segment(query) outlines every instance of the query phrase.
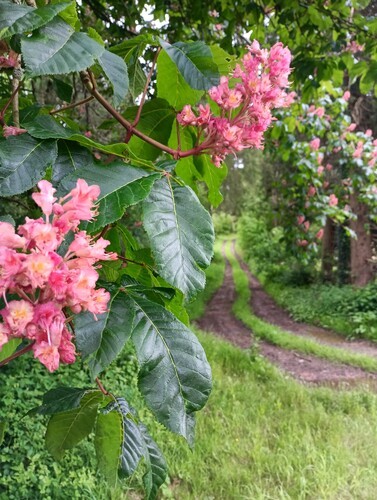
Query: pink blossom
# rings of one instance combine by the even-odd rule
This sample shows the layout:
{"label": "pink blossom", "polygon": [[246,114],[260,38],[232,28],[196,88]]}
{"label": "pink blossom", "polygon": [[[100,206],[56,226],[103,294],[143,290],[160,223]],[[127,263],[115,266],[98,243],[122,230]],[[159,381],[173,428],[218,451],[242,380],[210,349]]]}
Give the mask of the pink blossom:
{"label": "pink blossom", "polygon": [[310,227],[310,223],[309,221],[305,221],[303,225],[305,232],[307,232],[308,231]]}
{"label": "pink blossom", "polygon": [[15,230],[11,223],[4,222],[0,222],[0,244],[5,247],[12,248],[24,248],[26,243],[26,239],[15,234]]}
{"label": "pink blossom", "polygon": [[345,91],[342,98],[346,101],[348,101],[349,100],[351,95],[349,91],[347,91],[349,90]]}
{"label": "pink blossom", "polygon": [[17,127],[4,125],[3,128],[3,136],[6,138],[12,136],[17,136],[22,134],[27,133],[27,130],[26,129],[22,129]]}
{"label": "pink blossom", "polygon": [[316,238],[320,240],[323,238],[324,230],[322,227],[316,234]]}
{"label": "pink blossom", "polygon": [[367,137],[371,137],[372,135],[372,131],[371,129],[367,129],[365,132],[365,134]]}
{"label": "pink blossom", "polygon": [[319,149],[320,145],[320,139],[318,138],[314,138],[309,144],[310,148],[314,151]]}
{"label": "pink blossom", "polygon": [[346,131],[351,132],[355,130],[357,126],[355,123],[351,123],[346,129]]}
{"label": "pink blossom", "polygon": [[189,105],[185,105],[182,111],[177,115],[177,119],[180,124],[183,125],[196,125],[197,121],[197,118],[193,112],[191,106]]}
{"label": "pink blossom", "polygon": [[51,183],[45,180],[41,180],[38,184],[38,188],[40,189],[40,193],[32,193],[32,197],[35,202],[42,210],[45,215],[49,216],[52,212],[53,203],[58,199],[52,195],[57,191],[52,187]]}
{"label": "pink blossom", "polygon": [[13,300],[8,303],[4,309],[0,311],[0,315],[1,314],[6,324],[9,328],[14,336],[18,337],[23,335],[25,329],[27,324],[33,319],[34,309],[31,303],[27,301],[22,299],[23,300]]}
{"label": "pink blossom", "polygon": [[85,131],[84,133],[85,137],[90,138],[92,137],[92,132],[88,130],[89,131]]}
{"label": "pink blossom", "polygon": [[338,198],[334,195],[336,194],[330,194],[329,199],[329,206],[337,206],[338,204]]}
{"label": "pink blossom", "polygon": [[319,175],[320,175],[324,172],[324,168],[321,164],[317,169],[318,176]]}
{"label": "pink blossom", "polygon": [[9,341],[9,337],[11,333],[10,330],[5,324],[1,323],[0,324],[0,352],[1,350],[3,345],[4,345]]}
{"label": "pink blossom", "polygon": [[[40,191],[32,196],[46,216],[46,220],[26,218],[26,222],[15,230],[9,223],[0,223],[0,293],[4,296],[5,307],[0,311],[3,321],[0,325],[0,347],[13,337],[21,337],[33,341],[34,356],[51,371],[55,371],[61,363],[74,363],[76,354],[72,336],[68,328],[65,314],[71,315],[84,310],[91,311],[95,320],[97,315],[106,312],[110,294],[105,289],[96,289],[98,274],[94,267],[98,261],[115,259],[117,255],[104,251],[110,242],[102,238],[95,240],[88,236],[84,230],[76,234],[65,256],[59,255],[61,245],[68,230],[77,231],[77,227],[81,220],[89,220],[95,213],[95,202],[99,194],[99,186],[90,186],[84,181],[79,179],[75,188],[58,202],[54,195],[55,191],[49,182],[41,181],[38,185]],[[6,293],[17,295],[21,299],[7,301]],[[52,214],[52,221],[47,221]]]}
{"label": "pink blossom", "polygon": [[308,193],[307,193],[309,197],[313,197],[316,193],[316,188],[314,186],[310,186],[308,190]]}
{"label": "pink blossom", "polygon": [[297,245],[301,247],[304,247],[308,245],[308,241],[304,239],[303,240],[299,240],[297,241]]}
{"label": "pink blossom", "polygon": [[327,171],[331,171],[333,168],[332,164],[328,163],[327,163],[325,168],[326,168]]}
{"label": "pink blossom", "polygon": [[304,215],[300,215],[298,216],[297,217],[297,222],[299,225],[303,224],[304,220],[305,222],[305,217]]}
{"label": "pink blossom", "polygon": [[59,357],[58,347],[55,345],[50,345],[47,341],[43,341],[33,345],[34,357],[39,359],[39,360],[51,373],[59,368],[60,356]]}

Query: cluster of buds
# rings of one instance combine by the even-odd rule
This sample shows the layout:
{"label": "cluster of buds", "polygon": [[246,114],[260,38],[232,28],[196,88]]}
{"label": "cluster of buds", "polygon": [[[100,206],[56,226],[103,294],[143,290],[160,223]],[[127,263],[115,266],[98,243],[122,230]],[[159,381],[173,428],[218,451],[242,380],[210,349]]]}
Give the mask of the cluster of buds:
{"label": "cluster of buds", "polygon": [[[10,223],[0,221],[0,290],[5,306],[0,312],[2,319],[0,323],[0,348],[13,338],[23,338],[32,341],[34,356],[52,372],[58,368],[60,363],[70,364],[74,362],[76,355],[72,332],[69,326],[70,315],[89,310],[94,316],[106,312],[110,294],[103,289],[96,289],[96,283],[99,276],[96,270],[96,262],[103,260],[117,259],[116,254],[106,253],[105,249],[109,242],[101,237],[95,241],[84,231],[80,231],[78,227],[81,221],[90,221],[96,214],[95,202],[101,190],[95,185],[89,186],[84,180],[79,179],[75,188],[59,200],[54,196],[55,190],[48,181],[43,180],[38,183],[39,191],[31,196],[42,210],[45,218],[34,219],[26,218],[26,222],[18,227],[17,233]],[[62,245],[69,232],[73,239],[64,253]]]}
{"label": "cluster of buds", "polygon": [[219,85],[209,90],[209,97],[219,106],[220,116],[214,116],[209,105],[200,105],[196,114],[189,104],[185,106],[177,118],[182,127],[190,125],[198,128],[198,138],[204,138],[199,147],[201,152],[210,154],[215,165],[219,167],[226,155],[235,153],[247,148],[263,149],[263,135],[273,120],[272,109],[290,106],[296,94],[292,93],[287,94],[285,90],[289,84],[288,79],[290,72],[291,54],[288,48],[283,47],[282,43],[277,43],[269,50],[260,48],[259,42],[255,41],[248,48],[248,53],[241,59],[241,63],[236,66],[230,77],[222,76]]}

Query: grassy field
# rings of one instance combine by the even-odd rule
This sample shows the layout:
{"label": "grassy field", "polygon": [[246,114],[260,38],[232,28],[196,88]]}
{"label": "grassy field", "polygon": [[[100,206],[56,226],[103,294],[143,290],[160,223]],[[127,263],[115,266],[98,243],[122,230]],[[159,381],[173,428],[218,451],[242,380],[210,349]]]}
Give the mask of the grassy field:
{"label": "grassy field", "polygon": [[[375,499],[377,488],[377,396],[366,390],[339,392],[326,388],[308,388],[283,375],[254,351],[243,351],[209,334],[197,332],[205,348],[213,370],[214,388],[207,406],[198,416],[196,445],[191,451],[182,439],[171,434],[154,422],[149,412],[143,407],[136,385],[136,364],[132,350],[127,350],[117,365],[111,366],[103,382],[115,392],[131,400],[164,452],[170,467],[168,480],[162,489],[161,498],[183,500],[236,500],[240,499],[263,500],[309,499],[334,500]],[[126,483],[111,493],[95,471],[94,449],[91,440],[84,442],[57,463],[43,450],[44,417],[21,418],[29,408],[37,404],[42,393],[52,385],[86,386],[89,381],[78,366],[68,367],[51,376],[28,356],[2,370],[0,390],[2,404],[0,418],[7,415],[8,430],[4,445],[0,450],[0,500],[47,499],[69,499],[118,500],[143,498],[136,481]],[[221,282],[223,265],[219,256],[216,265],[208,272],[208,290],[193,307],[204,307],[204,302]],[[28,377],[20,378],[19,374],[28,372]],[[6,394],[15,395],[15,403]]]}

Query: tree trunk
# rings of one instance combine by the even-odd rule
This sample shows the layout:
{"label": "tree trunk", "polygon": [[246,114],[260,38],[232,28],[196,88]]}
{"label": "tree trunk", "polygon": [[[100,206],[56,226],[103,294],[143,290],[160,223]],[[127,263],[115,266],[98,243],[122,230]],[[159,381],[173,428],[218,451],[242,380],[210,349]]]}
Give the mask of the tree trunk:
{"label": "tree trunk", "polygon": [[332,282],[333,276],[334,255],[335,239],[335,229],[333,221],[329,218],[327,218],[324,230],[322,242],[322,272],[323,280],[327,282]]}
{"label": "tree trunk", "polygon": [[350,239],[343,226],[338,225],[336,229],[337,237],[337,253],[338,257],[337,274],[337,281],[338,285],[344,285],[349,283],[350,277]]}
{"label": "tree trunk", "polygon": [[364,286],[370,282],[373,278],[372,255],[372,242],[370,230],[370,224],[368,214],[368,207],[359,201],[358,202],[357,193],[350,196],[350,205],[353,212],[357,215],[357,219],[350,222],[350,228],[356,233],[357,239],[351,238],[351,283],[356,286]]}

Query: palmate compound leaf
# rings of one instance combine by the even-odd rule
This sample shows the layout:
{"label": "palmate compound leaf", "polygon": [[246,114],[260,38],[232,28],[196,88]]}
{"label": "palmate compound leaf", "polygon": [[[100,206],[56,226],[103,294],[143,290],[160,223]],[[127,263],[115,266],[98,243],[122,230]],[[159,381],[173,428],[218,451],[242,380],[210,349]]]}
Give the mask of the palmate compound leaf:
{"label": "palmate compound leaf", "polygon": [[65,193],[70,191],[75,185],[78,178],[85,179],[88,184],[95,184],[99,185],[101,192],[99,197],[98,214],[96,220],[88,224],[87,230],[93,232],[121,218],[126,208],[143,200],[149,193],[155,181],[160,177],[159,173],[152,173],[139,168],[128,165],[121,161],[116,161],[111,164],[106,166],[94,165],[90,165],[70,175],[63,179],[59,186],[59,193]]}
{"label": "palmate compound leaf", "polygon": [[34,8],[24,5],[18,5],[11,1],[2,1],[0,4],[0,38],[7,38],[13,35],[35,30],[46,24],[61,12],[74,3],[69,1],[56,4],[43,6],[38,8]]}
{"label": "palmate compound leaf", "polygon": [[63,456],[65,451],[73,447],[90,434],[94,426],[97,415],[99,404],[104,402],[104,395],[99,391],[95,391],[87,393],[83,396],[80,402],[80,407],[55,414],[50,418],[47,429],[45,443],[47,449],[55,459],[60,460]]}
{"label": "palmate compound leaf", "polygon": [[28,37],[23,37],[21,41],[21,49],[27,72],[30,77],[45,75],[66,74],[83,70],[93,65],[97,59],[104,53],[104,47],[84,33],[77,32],[68,24],[61,19],[56,17],[45,26]]}
{"label": "palmate compound leaf", "polygon": [[173,185],[170,178],[164,177],[163,179],[156,181],[153,188],[143,204],[144,220],[144,227],[149,237],[152,249],[159,273],[169,283],[180,290],[190,298],[205,287],[205,275],[202,269],[209,265],[213,254],[214,234],[212,221],[209,214],[200,203],[192,188]]}
{"label": "palmate compound leaf", "polygon": [[147,404],[161,423],[173,432],[183,435],[189,442],[193,443],[194,412],[200,410],[208,399],[211,389],[211,370],[206,358],[203,348],[193,333],[170,312],[161,305],[131,291],[127,291],[125,309],[134,311],[135,315],[132,328],[132,340],[135,346],[140,369],[139,376],[139,388],[145,399]]}
{"label": "palmate compound leaf", "polygon": [[38,181],[42,179],[48,167],[54,162],[57,155],[57,150],[56,141],[36,139],[27,134],[9,137],[0,141],[0,196],[10,196],[21,193],[33,187]]}

